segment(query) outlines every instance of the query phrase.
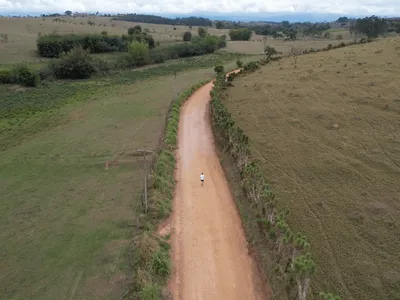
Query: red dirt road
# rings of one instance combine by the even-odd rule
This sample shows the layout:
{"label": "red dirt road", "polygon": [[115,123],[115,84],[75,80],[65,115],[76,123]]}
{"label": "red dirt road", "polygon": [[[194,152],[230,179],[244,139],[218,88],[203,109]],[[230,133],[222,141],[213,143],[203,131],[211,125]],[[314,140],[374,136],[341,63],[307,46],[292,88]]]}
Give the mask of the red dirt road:
{"label": "red dirt road", "polygon": [[[253,262],[248,253],[242,225],[224,173],[221,167],[214,145],[213,135],[211,129],[208,111],[209,93],[212,87],[212,82],[197,91],[182,107],[179,126],[176,176],[177,182],[174,203],[174,211],[171,222],[172,236],[173,268],[170,288],[174,300],[265,300],[265,294],[258,289],[261,285],[255,283],[260,280],[256,274]],[[205,176],[205,184],[201,187],[200,176],[201,171]]]}

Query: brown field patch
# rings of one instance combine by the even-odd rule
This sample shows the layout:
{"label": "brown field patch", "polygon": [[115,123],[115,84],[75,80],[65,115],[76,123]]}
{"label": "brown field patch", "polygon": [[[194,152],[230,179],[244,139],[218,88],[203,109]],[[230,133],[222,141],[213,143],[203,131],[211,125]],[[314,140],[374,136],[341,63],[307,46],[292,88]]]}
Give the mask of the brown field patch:
{"label": "brown field patch", "polygon": [[289,223],[294,230],[303,232],[310,237],[313,255],[317,264],[317,270],[312,283],[312,290],[314,294],[320,291],[332,291],[349,300],[368,299],[392,300],[400,298],[400,128],[400,88],[398,83],[400,79],[399,38],[387,38],[370,44],[360,45],[299,57],[296,69],[290,57],[267,65],[257,72],[235,80],[224,103],[250,139],[253,155],[258,159],[282,206],[288,206],[290,210]]}

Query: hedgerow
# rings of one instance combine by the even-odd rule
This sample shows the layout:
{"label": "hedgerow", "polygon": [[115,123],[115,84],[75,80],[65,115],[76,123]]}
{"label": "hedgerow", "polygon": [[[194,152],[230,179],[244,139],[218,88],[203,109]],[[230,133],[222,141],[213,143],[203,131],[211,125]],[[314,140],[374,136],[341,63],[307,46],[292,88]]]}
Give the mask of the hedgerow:
{"label": "hedgerow", "polygon": [[126,43],[131,38],[122,36],[112,36],[97,34],[83,35],[73,34],[65,35],[53,34],[38,36],[37,43],[37,51],[40,56],[45,57],[54,58],[59,57],[63,54],[67,53],[76,47],[81,47],[85,50],[87,50],[92,53],[126,51]]}

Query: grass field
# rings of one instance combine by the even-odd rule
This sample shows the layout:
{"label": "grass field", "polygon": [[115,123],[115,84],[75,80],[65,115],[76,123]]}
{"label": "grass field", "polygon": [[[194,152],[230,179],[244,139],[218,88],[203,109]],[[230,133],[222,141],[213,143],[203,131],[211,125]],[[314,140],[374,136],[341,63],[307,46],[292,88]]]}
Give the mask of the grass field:
{"label": "grass field", "polygon": [[[326,48],[330,44],[334,45],[338,44],[342,42],[348,42],[352,41],[351,37],[344,34],[343,32],[344,39],[339,41],[338,41],[333,37],[329,39],[323,39],[325,38],[317,39],[312,39],[308,38],[304,39],[299,39],[295,41],[289,41],[277,40],[272,38],[268,38],[265,44],[274,47],[278,51],[283,53],[283,55],[287,55],[293,47],[303,49],[311,49],[309,48],[319,49]],[[260,36],[254,35],[251,41],[228,41],[227,46],[225,50],[229,52],[241,53],[256,54],[260,54],[264,53],[264,42]]]}
{"label": "grass field", "polygon": [[[24,61],[40,61],[44,60],[36,55],[36,40],[39,34],[48,34],[54,32],[60,34],[68,34],[73,33],[78,34],[99,33],[106,30],[109,35],[118,34],[116,35],[127,34],[128,28],[138,25],[142,26],[143,31],[146,27],[157,42],[164,43],[182,41],[182,36],[185,31],[191,31],[193,35],[197,35],[197,31],[198,27],[193,26],[191,30],[188,26],[175,26],[176,30],[174,30],[174,26],[117,21],[113,21],[111,17],[59,17],[60,21],[55,22],[55,18],[0,18],[0,34],[8,34],[8,43],[0,43],[0,65]],[[214,28],[209,28],[208,33],[218,35],[227,34],[228,30],[218,30]],[[94,22],[94,25],[89,25],[87,21]]]}
{"label": "grass field", "polygon": [[[48,34],[54,32],[61,34],[67,34],[100,33],[105,30],[109,35],[116,34],[120,35],[127,33],[128,28],[139,25],[144,29],[147,28],[156,41],[163,43],[168,43],[181,42],[184,31],[191,31],[193,35],[197,35],[198,27],[194,26],[190,30],[189,26],[180,26],[149,24],[120,21],[114,21],[109,17],[91,17],[81,17],[35,18],[0,18],[0,34],[8,34],[8,43],[0,43],[0,65],[8,65],[23,61],[41,65],[49,60],[41,58],[36,55],[36,40],[39,34]],[[347,31],[335,32],[330,39],[302,39],[295,42],[286,42],[269,38],[267,43],[282,52],[287,53],[293,46],[297,47],[312,48],[318,49],[326,47],[330,43],[338,43],[335,39],[337,34],[341,34],[346,42],[352,39]],[[254,54],[262,54],[264,45],[261,41],[264,37],[254,34],[250,41],[228,41],[226,51],[231,52]],[[225,29],[208,28],[208,33],[216,35],[228,35],[229,30]],[[89,25],[88,22],[93,22],[95,25]],[[57,19],[61,20],[56,22]]]}
{"label": "grass field", "polygon": [[290,210],[288,221],[292,229],[303,232],[309,236],[317,268],[312,280],[312,292],[332,291],[349,300],[369,299],[380,300],[400,299],[400,121],[400,88],[398,83],[400,76],[400,38],[386,38],[374,43],[354,46],[299,57],[295,68],[292,58],[286,58],[263,67],[260,71],[234,80],[232,88],[227,89],[228,97],[223,102],[250,139],[253,154],[258,160],[282,206],[288,206]]}
{"label": "grass field", "polygon": [[[212,78],[214,65],[222,63],[228,68],[234,68],[236,56],[214,54],[195,58],[178,60],[167,64],[142,70],[117,73],[112,77],[78,81],[65,81],[49,82],[37,88],[29,89],[6,85],[0,86],[1,135],[0,170],[0,215],[0,258],[0,299],[14,300],[31,299],[119,299],[132,281],[128,268],[127,249],[134,234],[138,215],[134,214],[142,190],[143,172],[143,159],[130,156],[136,148],[154,149],[163,127],[167,107],[177,94],[203,79]],[[106,172],[104,163],[108,160],[118,160],[119,166],[111,166]],[[179,72],[175,79],[174,70]]]}

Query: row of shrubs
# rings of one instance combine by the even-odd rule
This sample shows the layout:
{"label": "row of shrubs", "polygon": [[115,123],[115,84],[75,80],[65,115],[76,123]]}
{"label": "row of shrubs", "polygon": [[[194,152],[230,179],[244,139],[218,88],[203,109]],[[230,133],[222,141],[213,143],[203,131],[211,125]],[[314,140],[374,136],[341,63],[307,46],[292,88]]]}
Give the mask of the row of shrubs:
{"label": "row of shrubs", "polygon": [[192,38],[190,42],[182,43],[154,49],[149,53],[150,57],[156,63],[162,62],[166,60],[173,59],[195,56],[205,55],[213,52],[221,48],[226,48],[226,37],[219,37],[211,35],[208,35],[203,38],[196,37]]}
{"label": "row of shrubs", "polygon": [[336,45],[328,44],[328,46],[324,48],[318,49],[311,48],[309,49],[304,49],[302,54],[306,54],[320,52],[333,50],[334,49],[343,48],[347,46],[359,44],[371,43],[373,40],[367,38],[363,38],[359,40],[361,41],[355,42],[357,41],[352,41],[345,43],[346,42],[342,42]]}
{"label": "row of shrubs", "polygon": [[18,84],[24,86],[33,87],[37,86],[40,81],[39,74],[31,69],[25,65],[21,64],[22,65],[17,65],[10,69],[5,69],[7,68],[0,69],[0,84]]}
{"label": "row of shrubs", "polygon": [[[207,80],[193,86],[189,89],[179,95],[177,99],[173,102],[167,114],[165,128],[161,138],[161,142],[156,153],[150,181],[148,198],[147,213],[145,213],[141,223],[146,223],[141,233],[134,239],[132,247],[133,251],[133,279],[134,283],[131,296],[131,299],[170,299],[166,287],[168,278],[171,271],[171,263],[168,251],[170,247],[167,240],[158,236],[155,231],[161,221],[165,220],[170,214],[172,210],[172,206],[174,187],[174,173],[176,161],[174,154],[177,144],[177,138],[180,110],[181,105],[198,89],[209,81]],[[142,211],[137,214],[144,213]]]}
{"label": "row of shrubs", "polygon": [[156,44],[152,36],[145,32],[142,32],[140,26],[137,26],[128,30],[128,35],[122,35],[120,36],[116,35],[110,36],[106,33],[102,34],[89,34],[83,35],[73,34],[63,35],[55,34],[43,35],[37,38],[37,52],[41,57],[56,58],[68,52],[77,47],[81,47],[85,50],[87,50],[91,53],[120,52],[127,51],[127,47],[131,42],[136,41],[146,43],[150,48],[154,48]]}
{"label": "row of shrubs", "polygon": [[[259,250],[257,254],[263,269],[275,296],[279,298],[292,299],[299,297],[300,300],[306,300],[309,292],[310,281],[316,269],[316,265],[310,253],[311,246],[307,236],[299,232],[295,232],[291,229],[286,220],[289,213],[288,209],[282,209],[259,167],[250,150],[250,140],[236,123],[227,109],[222,102],[226,94],[225,89],[231,85],[234,78],[243,74],[254,72],[262,65],[268,64],[273,60],[279,59],[282,57],[267,57],[258,62],[251,62],[245,65],[238,61],[237,66],[242,69],[237,73],[233,73],[228,76],[224,72],[222,66],[214,68],[218,75],[211,93],[210,107],[212,126],[217,142],[232,158],[240,175],[242,187],[247,199],[236,199],[238,206],[250,244]],[[304,50],[302,54],[306,54],[340,48],[355,43],[341,44],[334,46],[330,45],[326,48],[318,50]],[[340,297],[331,293],[320,292],[315,295],[325,300],[340,300]],[[366,40],[359,43],[370,42]]]}

